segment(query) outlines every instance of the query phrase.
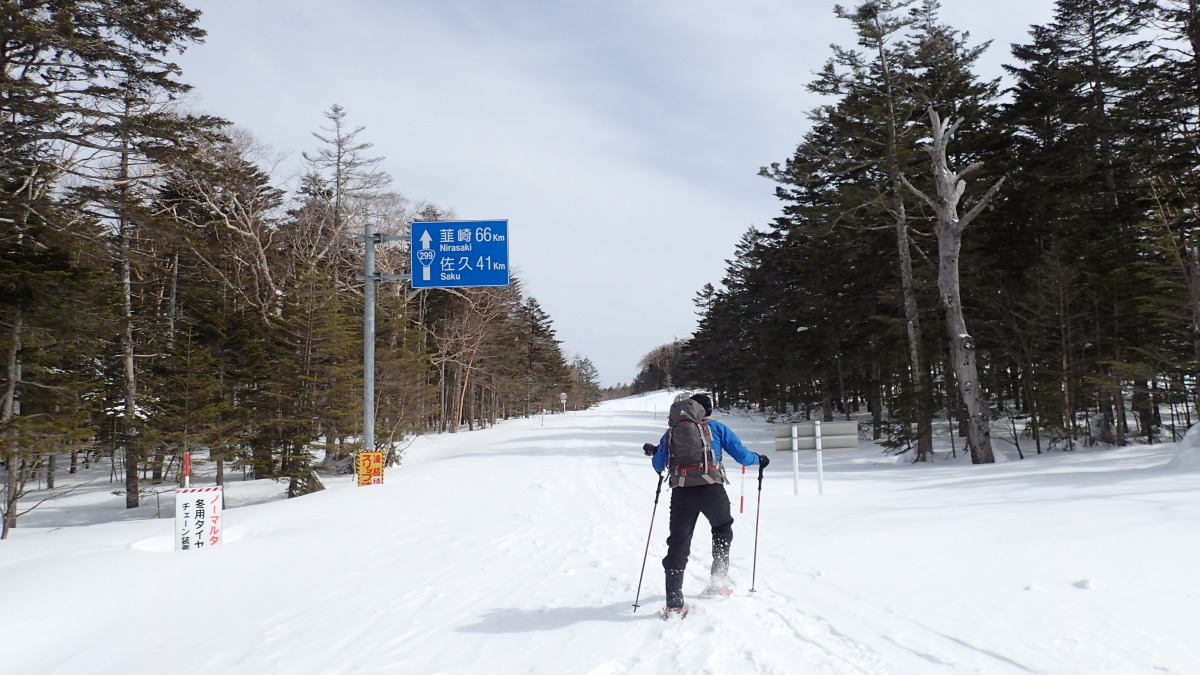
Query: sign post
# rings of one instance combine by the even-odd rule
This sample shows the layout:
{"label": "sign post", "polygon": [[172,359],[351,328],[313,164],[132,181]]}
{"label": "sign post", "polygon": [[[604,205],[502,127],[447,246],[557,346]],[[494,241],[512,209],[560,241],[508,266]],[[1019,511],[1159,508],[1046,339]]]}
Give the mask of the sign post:
{"label": "sign post", "polygon": [[795,494],[799,495],[799,475],[798,456],[800,450],[815,450],[817,459],[818,483],[819,494],[823,494],[823,449],[856,449],[858,445],[858,426],[856,422],[832,422],[811,421],[775,425],[775,451],[789,451],[793,453],[793,473]]}
{"label": "sign post", "polygon": [[[358,278],[365,281],[364,290],[364,353],[363,424],[361,453],[375,453],[374,429],[375,425],[374,412],[375,336],[375,285],[384,281],[407,280],[411,275],[378,273],[375,269],[375,246],[380,243],[405,239],[404,235],[384,235],[375,233],[373,224],[369,221],[364,224],[364,233],[361,238],[364,243],[364,274]],[[382,484],[382,470],[377,480],[367,484]]]}
{"label": "sign post", "polygon": [[[376,450],[374,437],[375,311],[375,286],[381,282],[410,280],[413,289],[500,286],[509,286],[508,239],[507,220],[484,221],[413,221],[408,236],[377,234],[371,222],[365,222],[363,235],[355,237],[364,242],[364,273],[357,278],[364,281],[364,363],[362,448],[356,462],[359,469],[359,485],[379,484],[383,482],[383,453]],[[409,239],[412,274],[396,274],[378,273],[375,269],[375,248],[376,244]]]}

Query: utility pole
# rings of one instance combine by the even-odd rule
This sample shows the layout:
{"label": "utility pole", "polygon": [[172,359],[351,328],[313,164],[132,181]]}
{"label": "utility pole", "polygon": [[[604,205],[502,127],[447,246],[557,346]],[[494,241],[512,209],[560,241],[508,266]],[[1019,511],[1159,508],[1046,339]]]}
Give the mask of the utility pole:
{"label": "utility pole", "polygon": [[[363,385],[363,427],[361,452],[375,452],[374,428],[375,424],[374,405],[376,324],[375,320],[376,284],[387,281],[403,281],[411,279],[411,274],[382,274],[375,271],[375,246],[381,243],[407,239],[407,235],[382,235],[374,233],[374,224],[368,220],[364,226],[364,235],[354,238],[364,241],[364,274],[357,277],[364,281],[364,362]],[[359,485],[370,483],[363,483],[363,476],[359,476]],[[382,482],[381,474],[378,482]]]}

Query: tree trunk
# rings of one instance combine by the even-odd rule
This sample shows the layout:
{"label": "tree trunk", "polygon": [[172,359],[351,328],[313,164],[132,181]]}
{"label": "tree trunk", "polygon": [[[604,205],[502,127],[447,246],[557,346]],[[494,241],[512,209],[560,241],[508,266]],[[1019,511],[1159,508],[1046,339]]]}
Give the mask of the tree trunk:
{"label": "tree trunk", "polygon": [[179,254],[175,253],[172,257],[172,263],[168,294],[169,300],[169,305],[167,311],[167,344],[169,349],[174,347],[176,320],[176,306],[178,302],[177,296],[178,288],[179,262]]}
{"label": "tree trunk", "polygon": [[1035,443],[1036,453],[1041,456],[1042,452],[1040,433],[1040,408],[1036,397],[1033,388],[1030,375],[1033,371],[1032,365],[1027,362],[1024,367],[1024,375],[1021,379],[1024,390],[1024,395],[1027,400],[1027,411],[1029,415],[1031,431],[1032,436]]}
{"label": "tree trunk", "polygon": [[1067,441],[1067,451],[1073,451],[1076,435],[1072,372],[1070,354],[1071,334],[1064,289],[1058,288],[1059,325],[1061,352],[1061,372],[1063,411],[1063,426]]}
{"label": "tree trunk", "polygon": [[923,356],[923,335],[920,322],[908,235],[907,220],[903,200],[897,198],[898,210],[894,226],[896,231],[900,263],[903,300],[909,349],[909,358],[913,381],[913,391],[917,429],[917,453],[915,461],[924,462],[932,458],[932,414],[929,408],[928,378]]}
{"label": "tree trunk", "polygon": [[17,306],[14,310],[10,342],[6,360],[8,377],[6,381],[3,394],[0,398],[0,423],[8,422],[17,412],[19,406],[16,393],[21,376],[21,364],[20,353],[22,344],[23,328],[23,316],[21,308]]}
{"label": "tree trunk", "polygon": [[[1108,445],[1115,445],[1114,421],[1111,402],[1109,396],[1109,390],[1103,386],[1098,386],[1096,394],[1096,399],[1100,421],[1099,432],[1096,436],[1096,441]],[[1091,437],[1092,424],[1089,415],[1084,415],[1087,422],[1088,446],[1095,445]]]}
{"label": "tree trunk", "polygon": [[1124,397],[1121,390],[1121,384],[1120,380],[1115,380],[1113,394],[1113,408],[1116,437],[1116,444],[1122,447],[1127,445],[1128,426],[1127,422]]}
{"label": "tree trunk", "polygon": [[[18,503],[23,491],[23,482],[20,475],[21,467],[18,438],[12,438],[10,447],[2,453],[5,466],[5,477],[3,495],[3,512],[0,518],[0,540],[7,539],[9,532],[16,524]],[[19,404],[16,397],[17,384],[21,376],[20,365],[20,355],[23,320],[22,312],[19,307],[14,310],[14,319],[7,363],[8,380],[6,383],[3,397],[0,401],[0,423],[7,423],[19,410]]]}
{"label": "tree trunk", "polygon": [[1143,379],[1137,379],[1134,384],[1133,397],[1131,403],[1142,432],[1145,436],[1147,443],[1155,443],[1154,429],[1155,425],[1154,407],[1150,391],[1150,382]]}
{"label": "tree trunk", "polygon": [[4,496],[4,508],[2,522],[0,526],[0,540],[7,539],[10,531],[16,524],[17,510],[21,489],[21,482],[18,474],[20,470],[19,463],[14,453],[9,453],[7,459],[8,464],[6,474]]}
{"label": "tree trunk", "polygon": [[464,402],[467,389],[470,383],[469,373],[466,367],[460,366],[457,370],[455,378],[456,384],[454,395],[454,406],[450,420],[450,433],[456,433],[461,425],[464,409]]}
{"label": "tree trunk", "polygon": [[[122,323],[120,337],[123,367],[124,413],[122,433],[125,456],[125,468],[126,508],[136,508],[139,504],[139,482],[138,472],[140,461],[136,440],[136,404],[137,384],[134,355],[135,351],[133,329],[131,239],[133,226],[125,214],[119,214],[118,219],[118,251],[122,289]],[[130,154],[122,151],[119,170],[119,188],[124,198],[128,193],[128,179],[130,175]],[[128,199],[122,199],[123,205]]]}
{"label": "tree trunk", "polygon": [[[11,529],[16,523],[17,506],[22,490],[19,472],[20,465],[17,439],[13,438],[9,447],[2,452],[5,465],[5,477],[3,493],[3,512],[0,518],[0,540],[6,539]],[[14,318],[11,341],[7,358],[7,369],[8,377],[3,396],[0,400],[0,423],[7,423],[16,413],[19,405],[16,398],[17,383],[20,376],[20,350],[23,321],[21,311],[19,307],[14,310]]]}
{"label": "tree trunk", "polygon": [[994,457],[990,443],[989,416],[978,378],[974,341],[967,330],[961,307],[958,264],[961,239],[945,231],[939,215],[939,270],[938,283],[940,298],[945,308],[946,324],[950,342],[951,360],[961,396],[967,411],[967,434],[972,463],[994,463]]}
{"label": "tree trunk", "polygon": [[967,435],[973,464],[995,462],[990,440],[989,415],[978,374],[974,341],[967,329],[963,314],[960,294],[959,257],[963,230],[982,210],[1004,182],[1003,177],[960,219],[957,206],[965,190],[965,177],[982,166],[978,162],[958,173],[952,172],[948,164],[947,147],[959,122],[942,121],[935,109],[929,107],[933,143],[926,147],[932,161],[932,171],[936,186],[936,199],[932,199],[905,181],[909,188],[929,205],[937,215],[936,231],[939,254],[938,287],[949,339],[952,365],[967,414]]}
{"label": "tree trunk", "polygon": [[873,333],[870,338],[871,347],[869,395],[868,403],[871,413],[873,433],[871,438],[875,441],[880,441],[882,434],[882,391],[883,387],[881,374],[882,368],[880,361],[878,346],[878,337]]}
{"label": "tree trunk", "polygon": [[[903,301],[909,349],[909,358],[913,381],[914,415],[917,428],[917,462],[928,461],[932,456],[932,414],[928,389],[928,375],[922,355],[924,350],[908,234],[908,220],[901,185],[904,181],[899,160],[896,100],[890,63],[883,38],[874,43],[883,69],[883,80],[886,91],[887,116],[885,130],[886,154],[884,158],[890,186],[894,194],[893,216],[899,255]],[[885,32],[878,12],[874,19],[875,28],[882,36]]]}
{"label": "tree trunk", "polygon": [[129,223],[122,217],[119,234],[119,250],[122,285],[122,316],[121,343],[123,370],[124,410],[122,434],[125,457],[125,470],[126,508],[136,508],[139,504],[139,479],[138,472],[140,457],[136,447],[136,404],[137,384],[134,353],[132,298],[132,279]]}

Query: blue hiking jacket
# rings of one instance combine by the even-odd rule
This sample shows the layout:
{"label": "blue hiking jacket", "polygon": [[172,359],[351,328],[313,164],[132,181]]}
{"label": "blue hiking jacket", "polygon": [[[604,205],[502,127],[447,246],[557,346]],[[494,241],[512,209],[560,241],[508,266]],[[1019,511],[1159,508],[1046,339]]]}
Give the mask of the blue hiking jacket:
{"label": "blue hiking jacket", "polygon": [[[727,450],[733,459],[742,465],[748,466],[757,465],[759,461],[758,454],[752,452],[747,449],[733,431],[723,424],[707,418],[705,422],[711,433],[715,460],[718,464],[721,462],[723,450]],[[659,442],[657,450],[652,457],[652,464],[655,472],[662,472],[667,468],[669,452],[667,444],[668,434],[664,433]]]}

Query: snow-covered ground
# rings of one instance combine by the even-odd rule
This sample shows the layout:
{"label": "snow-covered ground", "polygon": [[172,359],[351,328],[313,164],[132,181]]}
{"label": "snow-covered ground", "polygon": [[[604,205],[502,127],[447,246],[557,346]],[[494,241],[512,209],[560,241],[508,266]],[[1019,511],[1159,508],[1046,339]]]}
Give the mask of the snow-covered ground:
{"label": "snow-covered ground", "polygon": [[[664,488],[655,518],[639,611],[632,611],[658,480],[639,446],[659,438],[672,394],[666,392],[605,403],[594,410],[503,423],[492,429],[419,439],[382,486],[354,487],[348,477],[327,479],[328,490],[296,500],[279,500],[285,486],[266,481],[228,485],[224,544],[204,551],[173,551],[173,493],[129,513],[101,467],[101,481],[36,508],[0,546],[0,593],[5,617],[0,634],[0,674],[206,673],[715,673],[1200,673],[1200,445],[1194,435],[1177,444],[1081,450],[973,467],[962,458],[917,466],[885,455],[865,440],[856,451],[824,452],[824,495],[818,495],[814,452],[801,454],[799,493],[795,494],[790,455],[772,452],[770,425],[760,418],[717,413],[754,451],[772,455],[758,507],[757,468],[744,481],[745,513],[739,513],[743,476],[731,466],[735,527],[733,574],[739,590],[729,601],[690,599],[693,611],[684,621],[659,621],[669,496]],[[701,521],[684,590],[693,597],[705,585],[710,538]],[[751,589],[756,513],[760,514],[757,565]]]}

